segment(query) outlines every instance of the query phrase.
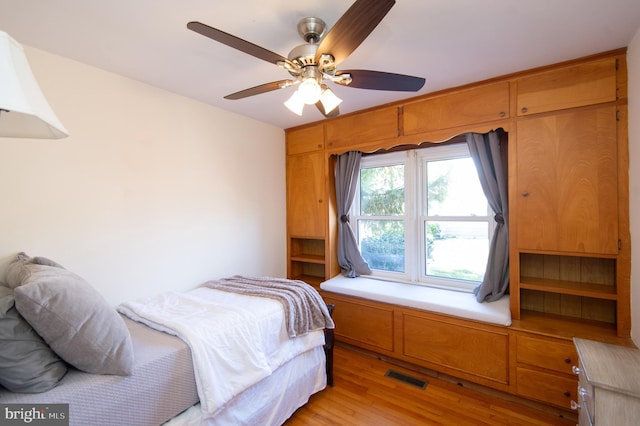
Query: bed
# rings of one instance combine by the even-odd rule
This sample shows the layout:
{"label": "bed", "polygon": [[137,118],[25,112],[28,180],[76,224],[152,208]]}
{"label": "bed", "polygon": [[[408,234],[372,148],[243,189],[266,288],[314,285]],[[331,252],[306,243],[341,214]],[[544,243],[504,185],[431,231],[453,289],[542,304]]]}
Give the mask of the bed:
{"label": "bed", "polygon": [[[280,425],[313,394],[325,388],[331,377],[327,362],[331,357],[331,329],[333,324],[329,317],[322,320],[328,328],[319,328],[316,321],[306,318],[309,332],[301,332],[292,312],[299,308],[248,289],[231,291],[219,287],[234,280],[246,281],[248,277],[231,277],[231,281],[217,280],[183,293],[168,292],[120,305],[117,312],[111,307],[109,314],[118,318],[113,323],[122,323],[129,343],[112,352],[112,358],[130,359],[129,372],[112,374],[81,371],[65,360],[76,352],[86,352],[80,342],[66,339],[62,348],[58,342],[43,337],[49,347],[60,353],[68,370],[53,387],[43,392],[33,393],[12,392],[0,386],[0,404],[68,404],[69,425],[170,425]],[[27,320],[31,315],[24,306],[23,294],[33,283],[14,287],[16,308],[24,308]],[[302,283],[279,279],[250,278],[255,281],[285,285]],[[56,287],[57,282],[46,274],[46,288]],[[102,360],[98,368],[105,368],[111,361]],[[240,345],[243,340],[251,340],[250,348]],[[320,308],[326,316],[329,310],[324,303]],[[78,311],[87,303],[73,304]],[[85,371],[94,368],[80,364]],[[79,293],[72,282],[72,293]],[[75,340],[81,330],[72,334]],[[65,281],[64,288],[70,287],[69,281]],[[304,292],[312,287],[304,285]]]}

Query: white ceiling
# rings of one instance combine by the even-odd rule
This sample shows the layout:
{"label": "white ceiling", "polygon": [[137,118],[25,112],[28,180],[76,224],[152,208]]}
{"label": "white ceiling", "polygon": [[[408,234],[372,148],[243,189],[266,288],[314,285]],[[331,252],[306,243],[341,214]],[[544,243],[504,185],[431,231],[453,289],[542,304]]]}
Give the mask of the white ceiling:
{"label": "white ceiling", "polygon": [[[331,27],[355,0],[0,0],[0,28],[22,43],[110,71],[284,128],[323,119],[314,106],[307,106],[302,117],[294,115],[282,105],[294,89],[289,88],[238,100],[224,100],[223,96],[240,90],[289,77],[287,73],[274,65],[225,46],[187,29],[186,22],[196,20],[235,35],[284,56],[294,47],[303,43],[297,32],[296,23],[305,16],[320,17]],[[339,69],[365,69],[413,75],[426,78],[425,87],[418,93],[376,91],[343,87],[330,83],[335,93],[343,99],[340,110],[345,113],[496,76],[627,46],[640,26],[640,0],[399,0],[381,23],[350,57],[339,65]]]}

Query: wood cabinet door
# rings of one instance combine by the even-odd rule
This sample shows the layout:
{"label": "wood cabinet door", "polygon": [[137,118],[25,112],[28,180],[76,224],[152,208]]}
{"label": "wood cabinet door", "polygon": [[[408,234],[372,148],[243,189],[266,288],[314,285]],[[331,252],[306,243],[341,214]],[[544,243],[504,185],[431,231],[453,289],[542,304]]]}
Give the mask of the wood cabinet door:
{"label": "wood cabinet door", "polygon": [[515,213],[512,217],[517,229],[518,248],[545,251],[556,251],[615,255],[618,251],[618,208],[616,124],[616,108],[612,107],[570,112],[527,120],[520,120],[517,125],[517,138],[516,149],[517,165]]}
{"label": "wood cabinet door", "polygon": [[616,57],[602,59],[534,74],[517,80],[517,96],[516,107],[518,116],[522,116],[545,112],[615,101],[617,81],[616,74]]}
{"label": "wood cabinet door", "polygon": [[455,374],[467,374],[473,376],[479,383],[508,384],[508,336],[505,332],[492,330],[475,326],[472,322],[450,321],[446,319],[427,318],[426,315],[403,313],[401,326],[403,334],[403,340],[402,353],[407,360],[420,363],[424,363],[431,368],[440,369]]}
{"label": "wood cabinet door", "polygon": [[394,349],[394,310],[392,306],[351,298],[350,301],[344,300],[339,296],[333,297],[331,293],[323,292],[322,296],[326,303],[335,304],[333,318],[336,325],[335,335],[338,340],[360,347],[382,353],[392,353]]}
{"label": "wood cabinet door", "polygon": [[287,156],[286,172],[287,194],[287,224],[288,234],[292,237],[303,237],[324,238],[327,214],[325,198],[325,192],[324,151],[305,154]]}
{"label": "wood cabinet door", "polygon": [[398,135],[398,107],[389,107],[350,115],[330,120],[326,122],[326,137],[327,149],[332,150],[349,147],[380,140],[396,138]]}
{"label": "wood cabinet door", "polygon": [[409,135],[466,125],[475,124],[509,117],[509,85],[508,81],[503,81],[443,95],[404,105],[403,110],[403,127],[405,135]]}
{"label": "wood cabinet door", "polygon": [[313,126],[287,130],[286,135],[286,151],[287,155],[299,154],[307,152],[311,152],[321,150],[324,148],[324,124],[318,124]]}

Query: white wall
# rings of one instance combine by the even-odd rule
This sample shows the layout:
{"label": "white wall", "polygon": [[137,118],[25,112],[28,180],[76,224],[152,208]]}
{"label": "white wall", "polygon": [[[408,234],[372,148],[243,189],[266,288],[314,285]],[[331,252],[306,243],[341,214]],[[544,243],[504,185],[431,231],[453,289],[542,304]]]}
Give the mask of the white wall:
{"label": "white wall", "polygon": [[640,347],[640,27],[629,46],[627,54],[628,66],[629,130],[630,178],[630,220],[632,245],[631,250],[631,282],[632,324],[632,339],[636,345]]}
{"label": "white wall", "polygon": [[0,139],[0,281],[12,257],[20,251],[53,259],[86,279],[114,305],[123,301],[170,289],[179,291],[193,287],[207,280],[235,274],[282,276],[286,274],[285,251],[285,162],[283,130],[92,67],[35,49],[24,47],[33,71],[48,100],[71,136],[61,140]]}

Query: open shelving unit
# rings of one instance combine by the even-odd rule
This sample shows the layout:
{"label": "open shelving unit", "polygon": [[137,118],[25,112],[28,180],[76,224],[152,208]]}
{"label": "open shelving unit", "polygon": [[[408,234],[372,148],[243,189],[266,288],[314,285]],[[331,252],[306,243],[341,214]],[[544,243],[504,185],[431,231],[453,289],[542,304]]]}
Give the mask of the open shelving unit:
{"label": "open shelving unit", "polygon": [[321,282],[325,280],[325,239],[301,237],[290,237],[289,260],[289,275],[292,279],[301,280],[318,288]]}

